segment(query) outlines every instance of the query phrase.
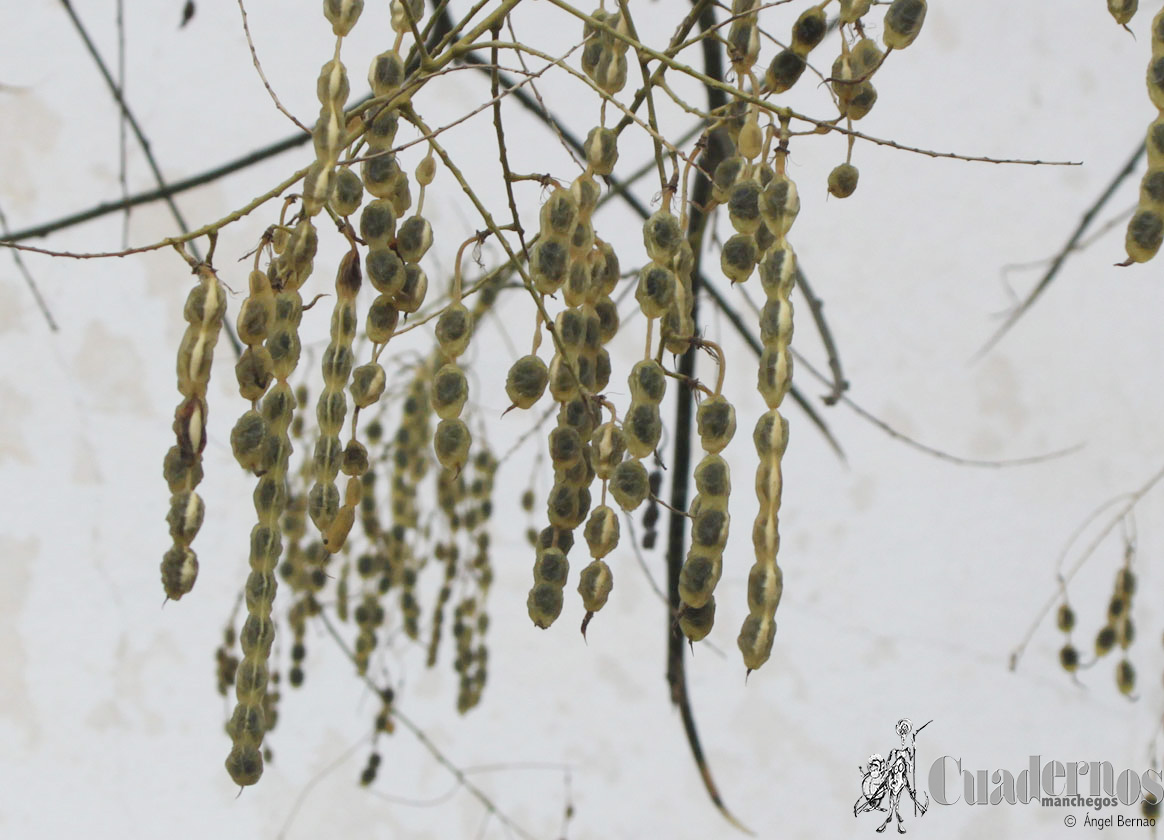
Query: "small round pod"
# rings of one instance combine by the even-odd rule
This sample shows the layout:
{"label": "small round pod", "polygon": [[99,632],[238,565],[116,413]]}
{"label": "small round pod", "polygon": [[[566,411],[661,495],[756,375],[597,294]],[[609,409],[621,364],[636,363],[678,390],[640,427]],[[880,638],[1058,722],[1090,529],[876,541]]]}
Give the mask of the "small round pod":
{"label": "small round pod", "polygon": [[464,305],[458,302],[450,305],[439,316],[435,329],[435,335],[443,353],[448,359],[453,360],[460,356],[468,346],[473,328],[473,321],[471,313]]}
{"label": "small round pod", "polygon": [[409,263],[405,265],[404,281],[401,289],[392,296],[393,304],[402,312],[411,314],[419,310],[427,296],[428,282],[426,273],[417,264]]}
{"label": "small round pod", "polygon": [[588,219],[597,207],[601,194],[601,189],[595,179],[582,175],[573,181],[570,188],[578,203],[580,218]]}
{"label": "small round pod", "polygon": [[592,511],[583,532],[592,556],[596,559],[602,559],[617,547],[620,531],[618,516],[613,509],[605,505],[600,505]]}
{"label": "small round pod", "polygon": [[749,672],[760,668],[770,657],[776,631],[776,625],[774,619],[766,614],[753,614],[745,618],[737,639],[737,644],[743,656],[744,662]]}
{"label": "small round pod", "polygon": [[535,582],[545,582],[560,588],[565,586],[568,578],[569,564],[565,554],[560,548],[550,547],[539,551],[533,569]]}
{"label": "small round pod", "polygon": [[648,218],[643,227],[643,238],[647,253],[650,259],[657,263],[666,264],[674,257],[684,239],[678,220],[670,211],[664,209],[658,211]]}
{"label": "small round pod", "polygon": [[729,188],[727,204],[730,222],[737,232],[745,234],[753,234],[761,224],[760,199],[762,188],[758,180],[751,178],[737,181]]}
{"label": "small round pod", "polygon": [[353,214],[358,210],[363,199],[363,184],[358,175],[348,167],[341,167],[336,176],[336,184],[331,200],[331,208],[338,216],[347,217]]}
{"label": "small round pod", "polygon": [[560,615],[564,601],[562,588],[546,582],[535,583],[531,589],[527,599],[527,608],[529,616],[535,625],[542,629],[548,628]]}
{"label": "small round pod", "polygon": [[584,521],[589,510],[590,499],[588,490],[583,487],[578,487],[559,481],[552,487],[547,499],[547,512],[550,525],[560,530],[573,530]]}
{"label": "small round pod", "polygon": [[827,31],[827,23],[823,3],[804,11],[793,25],[791,49],[799,55],[806,56],[822,41]]}
{"label": "small round pod", "polygon": [[572,233],[578,220],[579,210],[577,199],[569,189],[559,187],[554,190],[540,209],[540,222],[542,235],[548,236],[556,235],[568,239]]}
{"label": "small round pod", "polygon": [[773,93],[782,93],[792,88],[802,75],[806,67],[805,57],[798,54],[791,49],[784,49],[775,55],[768,67],[764,79],[766,88]]}
{"label": "small round pod", "polygon": [[658,405],[664,399],[666,388],[666,375],[661,365],[652,359],[638,361],[633,367],[628,377],[628,384],[633,404],[643,402]]}
{"label": "small round pod", "polygon": [[274,362],[269,350],[264,345],[257,344],[246,347],[235,367],[236,377],[240,394],[246,400],[254,401],[261,398],[269,386],[274,374]]}
{"label": "small round pod", "polygon": [[775,409],[770,409],[758,418],[753,434],[753,441],[757,454],[762,462],[778,460],[784,456],[788,442],[788,421]]}
{"label": "small round pod", "polygon": [[713,597],[713,593],[722,573],[722,552],[693,546],[689,551],[681,571],[678,585],[680,598],[685,605],[696,608],[704,606]]}
{"label": "small round pod", "polygon": [[332,25],[333,33],[339,37],[344,37],[349,33],[359,19],[364,7],[364,0],[324,0],[324,15]]}
{"label": "small round pod", "polygon": [[828,192],[836,198],[846,198],[852,195],[858,186],[859,173],[858,168],[847,162],[838,165],[832,169],[828,177]]}
{"label": "small round pod", "polygon": [[857,42],[850,50],[850,65],[854,78],[865,79],[879,67],[883,60],[884,54],[874,40],[866,37]]}
{"label": "small round pod", "polygon": [[649,456],[658,444],[662,433],[662,422],[658,406],[650,403],[636,403],[631,405],[624,422],[624,431],[627,441],[627,450],[636,459]]}
{"label": "small round pod", "polygon": [[413,215],[400,224],[396,237],[396,248],[402,260],[412,263],[418,263],[431,247],[433,240],[433,235],[431,226],[427,219],[419,215]]}
{"label": "small round pod", "polygon": [[762,612],[771,615],[777,608],[782,597],[783,585],[783,573],[779,566],[755,563],[750,571],[748,580],[747,599],[749,610],[753,614]]}
{"label": "small round pod", "polygon": [[757,387],[770,409],[776,409],[786,396],[791,384],[793,366],[791,353],[783,347],[770,345],[764,348],[759,361]]}
{"label": "small round pod", "polygon": [[577,308],[567,308],[558,314],[554,323],[554,331],[559,340],[567,350],[576,351],[581,349],[586,335],[586,319],[581,310]]}
{"label": "small round pod", "polygon": [[602,347],[594,357],[594,383],[591,390],[596,392],[602,391],[608,386],[612,372],[612,366],[609,351]]}
{"label": "small round pod", "polygon": [[558,529],[552,526],[548,526],[537,533],[536,549],[539,553],[551,548],[560,549],[564,554],[568,555],[574,544],[574,536],[571,530]]}
{"label": "small round pod", "polygon": [[712,594],[702,606],[684,606],[679,613],[679,622],[680,628],[686,637],[692,642],[701,641],[710,633],[714,626],[715,606],[715,600]]}
{"label": "small round pod", "polygon": [[571,259],[568,266],[567,275],[562,288],[563,292],[563,299],[567,307],[574,308],[583,305],[592,295],[592,283],[590,266],[586,259]]}
{"label": "small round pod", "polygon": [[598,175],[607,176],[612,173],[618,158],[617,136],[613,130],[599,126],[591,129],[586,138],[584,147],[587,163],[591,170]]}
{"label": "small round pod", "polygon": [[591,401],[579,397],[562,405],[557,416],[557,424],[574,427],[583,439],[588,440],[598,424],[599,416]]}
{"label": "small round pod", "polygon": [[596,613],[604,607],[613,588],[613,577],[610,567],[603,560],[595,559],[583,569],[579,577],[578,591],[582,598],[584,607],[588,613]]}
{"label": "small round pod", "polygon": [[182,545],[173,545],[165,554],[160,565],[161,578],[167,598],[171,600],[178,600],[184,595],[190,592],[196,580],[199,566],[196,555],[189,547]]}
{"label": "small round pod", "polygon": [[544,362],[537,356],[532,354],[519,358],[509,369],[506,382],[506,392],[513,405],[518,408],[527,409],[533,406],[541,397],[545,390],[549,380],[549,372]]}
{"label": "small round pod", "polygon": [[251,276],[262,278],[259,284],[252,281],[250,295],[243,302],[236,323],[238,338],[246,345],[256,345],[265,340],[274,317],[274,299],[266,275],[262,272],[254,271]]}
{"label": "small round pod", "polygon": [[384,344],[388,342],[394,333],[399,321],[399,311],[396,307],[391,296],[387,295],[379,295],[372,303],[368,311],[365,328],[368,339],[375,344]]}
{"label": "small round pod", "polygon": [[460,471],[467,462],[472,437],[466,424],[458,418],[440,420],[433,437],[434,452],[442,466],[456,473]]}
{"label": "small round pod", "polygon": [[[237,461],[244,469],[253,470],[258,462],[263,445],[269,433],[269,426],[259,411],[252,409],[244,413],[236,422],[230,434],[232,451]],[[167,454],[167,469],[171,459]]]}
{"label": "small round pod", "polygon": [[1135,690],[1136,680],[1136,676],[1134,668],[1128,659],[1124,658],[1117,664],[1116,673],[1116,679],[1117,687],[1121,693],[1126,696],[1131,696]]}
{"label": "small round pod", "polygon": [[647,471],[640,460],[633,458],[622,462],[614,471],[610,480],[610,491],[615,500],[623,510],[629,512],[634,510],[649,496],[649,479]]}
{"label": "small round pod", "polygon": [[248,742],[235,743],[225,762],[225,766],[233,781],[240,786],[248,786],[257,783],[263,774],[263,757],[262,752],[255,744]]}
{"label": "small round pod", "polygon": [[697,409],[697,426],[701,441],[702,448],[709,453],[715,454],[721,452],[733,438],[736,430],[736,419],[734,406],[721,394],[717,394],[703,401]]}
{"label": "small round pod", "polygon": [[893,0],[885,15],[883,38],[886,47],[890,49],[902,49],[909,46],[916,38],[920,32],[927,12],[927,0]]}
{"label": "small round pod", "polygon": [[571,365],[570,359],[559,354],[555,353],[551,360],[548,373],[549,377],[548,385],[551,395],[556,402],[565,403],[580,396],[581,375]]}
{"label": "small round pod", "polygon": [[1073,673],[1077,670],[1080,663],[1079,654],[1078,650],[1069,643],[1063,646],[1059,652],[1059,656],[1060,666],[1069,673]]}
{"label": "small round pod", "polygon": [[531,278],[537,291],[546,294],[554,294],[559,290],[566,278],[569,262],[569,240],[560,236],[549,236],[538,240],[530,250],[530,268]]}
{"label": "small round pod", "polygon": [[411,33],[413,25],[418,25],[423,21],[425,7],[424,0],[392,0],[390,7],[390,22],[393,30],[399,33]]}
{"label": "small round pod", "polygon": [[674,272],[658,262],[650,262],[640,273],[635,296],[644,314],[649,318],[663,316],[674,299],[676,283]]}
{"label": "small round pod", "polygon": [[1148,208],[1139,208],[1128,223],[1125,245],[1129,261],[1141,263],[1153,258],[1164,240],[1164,218],[1159,210]]}
{"label": "small round pod", "polygon": [[[403,173],[394,154],[382,153],[366,159],[361,166],[361,173],[364,187],[374,198],[391,199],[399,177]],[[391,202],[398,216],[400,212],[396,201]]]}
{"label": "small round pod", "polygon": [[550,433],[548,439],[549,456],[555,469],[567,469],[578,463],[583,457],[583,442],[576,429],[568,426],[556,426]]}
{"label": "small round pod", "polygon": [[588,220],[579,219],[570,236],[568,253],[572,261],[583,261],[587,259],[595,243],[595,237],[593,227]]}
{"label": "small round pod", "polygon": [[849,119],[856,121],[861,119],[869,113],[877,100],[878,96],[875,86],[870,81],[863,81],[851,86],[851,90],[846,98],[840,100],[840,114]]}
{"label": "small round pod", "polygon": [[377,247],[368,251],[365,257],[365,271],[370,283],[380,294],[388,296],[395,295],[403,287],[405,268],[404,263],[397,253],[386,247]]}
{"label": "small round pod", "polygon": [[595,431],[591,442],[592,448],[592,462],[597,477],[603,480],[609,480],[621,462],[626,450],[626,438],[620,426],[614,420],[599,426]]}
{"label": "small round pod", "polygon": [[726,511],[705,506],[696,515],[692,523],[692,545],[699,548],[722,551],[726,543],[730,525],[730,516]]}
{"label": "small round pod", "polygon": [[[368,472],[370,464],[367,448],[357,440],[351,440],[344,449],[341,460],[341,469],[344,474],[353,477],[362,477]],[[362,490],[353,490],[353,487],[358,488],[363,486],[358,482],[354,484],[349,482],[347,490],[354,494],[358,492],[362,494]],[[361,494],[353,503],[358,503],[362,498]]]}
{"label": "small round pod", "polygon": [[795,183],[786,176],[778,175],[762,191],[760,201],[760,211],[765,224],[778,239],[782,239],[789,231],[800,210],[800,201]]}
{"label": "small round pod", "polygon": [[608,53],[601,58],[595,72],[594,79],[597,86],[605,93],[612,96],[618,93],[626,86],[629,64],[625,54],[617,52],[613,54]]}
{"label": "small round pod", "polygon": [[724,244],[721,250],[721,269],[724,275],[730,279],[733,284],[747,281],[755,270],[760,254],[756,239],[752,234],[744,233],[737,233],[728,239]]}
{"label": "small round pod", "polygon": [[430,399],[433,410],[442,420],[454,419],[460,415],[470,392],[468,382],[462,369],[454,363],[446,363],[438,369],[432,380]]}
{"label": "small round pod", "polygon": [[361,212],[360,225],[360,234],[370,249],[388,249],[395,236],[397,218],[391,202],[386,199],[377,199],[368,203]]}
{"label": "small round pod", "polygon": [[768,298],[761,312],[759,321],[761,336],[761,341],[764,345],[787,346],[791,341],[794,329],[792,305],[787,298],[778,296]]}
{"label": "small round pod", "polygon": [[713,174],[712,182],[713,198],[719,203],[728,203],[732,189],[747,168],[747,160],[741,156],[736,155],[724,159],[717,166]]}
{"label": "small round pod", "polygon": [[203,521],[205,510],[204,503],[197,493],[190,491],[175,494],[171,497],[169,510],[166,519],[171,537],[175,543],[188,546],[197,534]]}
{"label": "small round pod", "polygon": [[1057,614],[1056,623],[1059,630],[1065,633],[1069,633],[1074,628],[1076,621],[1075,611],[1067,603],[1063,603],[1058,607]]}
{"label": "small round pod", "polygon": [[718,454],[707,454],[695,468],[694,476],[697,492],[702,496],[714,499],[727,499],[731,491],[730,469],[726,461]]}
{"label": "small round pod", "polygon": [[1139,207],[1150,207],[1158,212],[1164,209],[1164,168],[1159,169],[1149,169],[1141,179],[1139,197]]}

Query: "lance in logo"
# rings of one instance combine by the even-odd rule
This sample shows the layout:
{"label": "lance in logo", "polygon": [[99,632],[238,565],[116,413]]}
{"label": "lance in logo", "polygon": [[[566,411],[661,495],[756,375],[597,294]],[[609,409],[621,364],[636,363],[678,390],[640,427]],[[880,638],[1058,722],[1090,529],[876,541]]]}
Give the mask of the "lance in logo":
{"label": "lance in logo", "polygon": [[902,743],[891,751],[885,760],[876,754],[870,757],[868,768],[859,768],[863,775],[861,796],[854,805],[854,816],[867,811],[887,811],[887,817],[875,831],[883,832],[891,821],[896,816],[898,833],[904,834],[905,830],[899,808],[903,791],[913,801],[915,816],[923,816],[929,808],[929,797],[926,793],[924,802],[919,802],[916,795],[916,737],[932,720],[915,730],[910,719],[900,719],[895,728]]}

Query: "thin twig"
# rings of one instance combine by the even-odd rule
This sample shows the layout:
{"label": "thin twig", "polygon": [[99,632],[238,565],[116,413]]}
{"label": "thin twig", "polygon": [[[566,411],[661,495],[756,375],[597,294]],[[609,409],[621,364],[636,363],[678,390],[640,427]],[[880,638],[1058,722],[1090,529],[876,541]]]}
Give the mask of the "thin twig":
{"label": "thin twig", "polygon": [[243,0],[237,0],[242,19],[242,23],[246,39],[252,58],[254,66],[265,88],[277,109],[308,136],[312,133],[292,114],[285,108],[271,86],[263,70],[256,51],[249,28],[247,15]]}
{"label": "thin twig", "polygon": [[797,265],[796,274],[796,284],[804,295],[825,348],[829,367],[832,374],[832,381],[829,393],[821,397],[827,406],[835,405],[849,387],[848,381],[844,378],[839,355],[832,334],[824,317],[823,309],[824,303],[813,293],[807,278]]}
{"label": "thin twig", "polygon": [[[12,254],[15,264],[22,275],[36,303],[52,332],[58,332],[59,328],[51,313],[45,300],[19,252],[13,249]],[[7,234],[8,227],[6,216],[0,208],[0,232]]]}

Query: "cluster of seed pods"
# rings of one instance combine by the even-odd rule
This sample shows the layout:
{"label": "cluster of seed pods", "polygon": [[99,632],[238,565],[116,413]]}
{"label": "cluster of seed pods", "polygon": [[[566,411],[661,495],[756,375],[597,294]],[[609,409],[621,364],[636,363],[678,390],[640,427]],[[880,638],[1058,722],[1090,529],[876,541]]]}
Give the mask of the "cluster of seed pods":
{"label": "cluster of seed pods", "polygon": [[176,411],[173,426],[177,441],[164,458],[163,473],[171,494],[167,523],[173,543],[161,562],[161,577],[167,598],[177,600],[190,591],[196,579],[198,568],[197,558],[190,546],[201,526],[204,515],[204,503],[195,490],[202,477],[201,454],[206,444],[207,388],[209,382],[213,352],[224,318],[226,303],[223,287],[209,265],[201,264],[194,267],[199,283],[190,290],[184,309],[187,326],[178,350],[177,371],[178,389],[183,398]]}
{"label": "cluster of seed pods", "polygon": [[[622,90],[626,83],[628,72],[628,62],[626,55],[629,46],[627,42],[613,35],[612,31],[626,35],[627,29],[626,22],[620,12],[609,12],[600,7],[591,13],[591,21],[586,22],[584,32],[584,43],[581,62],[584,71],[602,91],[612,95]],[[609,28],[598,26],[594,22]]]}
{"label": "cluster of seed pods", "polygon": [[[1164,10],[1160,10],[1152,21],[1151,30],[1152,57],[1147,70],[1147,86],[1150,99],[1160,113],[1149,127],[1146,140],[1148,168],[1141,181],[1137,208],[1128,224],[1125,241],[1128,258],[1123,264],[1146,262],[1154,257],[1164,240]],[[1133,2],[1126,11],[1126,18],[1112,10],[1118,22],[1126,23],[1136,9]],[[1109,9],[1113,5],[1109,0]]]}

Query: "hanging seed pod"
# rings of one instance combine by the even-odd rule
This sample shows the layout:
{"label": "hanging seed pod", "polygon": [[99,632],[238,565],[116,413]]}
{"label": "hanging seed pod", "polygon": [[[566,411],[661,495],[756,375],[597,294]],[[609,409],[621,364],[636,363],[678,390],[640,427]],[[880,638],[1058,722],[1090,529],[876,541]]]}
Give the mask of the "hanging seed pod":
{"label": "hanging seed pod", "polygon": [[549,583],[542,582],[534,585],[529,594],[527,601],[528,614],[535,625],[542,629],[548,628],[557,618],[561,612],[563,604],[563,593],[562,588]]}
{"label": "hanging seed pod", "polygon": [[626,448],[626,438],[621,429],[615,422],[611,421],[600,426],[596,429],[592,441],[593,464],[597,477],[603,480],[609,479],[622,461]]}
{"label": "hanging seed pod", "polygon": [[1129,261],[1141,263],[1150,260],[1156,254],[1164,240],[1164,216],[1156,210],[1140,208],[1128,223],[1125,245]]}
{"label": "hanging seed pod", "polygon": [[613,577],[610,568],[604,561],[595,559],[582,570],[579,578],[578,591],[582,598],[584,607],[588,613],[595,613],[601,610],[605,605],[613,586]]}
{"label": "hanging seed pod", "polygon": [[[658,444],[662,431],[662,422],[658,406],[650,403],[638,403],[631,406],[624,423],[624,431],[627,441],[627,450],[635,459],[649,456]],[[618,479],[618,469],[614,478]]]}
{"label": "hanging seed pod", "polygon": [[363,0],[324,0],[324,15],[332,25],[333,33],[339,37],[346,36],[355,25],[363,9],[364,4]]}
{"label": "hanging seed pod", "polygon": [[753,234],[761,223],[760,206],[761,186],[757,180],[749,178],[735,182],[729,189],[727,202],[730,221],[737,232],[745,234]]}
{"label": "hanging seed pod", "polygon": [[802,75],[806,67],[806,59],[791,49],[783,49],[775,56],[767,69],[764,80],[766,88],[773,93],[782,93],[792,88]]}
{"label": "hanging seed pod", "polygon": [[666,376],[661,365],[653,360],[642,360],[634,365],[628,379],[628,383],[633,403],[645,402],[656,405],[662,401],[666,390]]}
{"label": "hanging seed pod", "polygon": [[552,236],[537,240],[530,252],[531,277],[537,290],[544,294],[555,294],[566,279],[569,260],[569,241],[563,237]]}
{"label": "hanging seed pod", "polygon": [[400,257],[393,250],[386,248],[375,248],[368,251],[365,260],[365,268],[369,281],[375,289],[383,295],[391,296],[400,291],[404,283],[405,266]]}
{"label": "hanging seed pod", "polygon": [[713,190],[713,198],[719,203],[728,203],[732,188],[741,177],[747,166],[747,160],[739,155],[726,158],[718,164],[713,174],[712,186]]}
{"label": "hanging seed pod", "polygon": [[360,226],[360,233],[370,249],[377,250],[387,250],[395,236],[397,218],[390,201],[383,199],[377,199],[366,205],[361,213]]}
{"label": "hanging seed pod", "polygon": [[893,0],[885,16],[883,39],[887,49],[902,49],[909,46],[919,34],[924,21],[927,9],[926,0]]}
{"label": "hanging seed pod", "polygon": [[1066,644],[1059,650],[1059,659],[1061,667],[1066,671],[1070,673],[1076,671],[1079,665],[1079,654],[1077,649],[1071,644]]}
{"label": "hanging seed pod", "polygon": [[370,306],[366,320],[365,331],[368,339],[375,344],[386,344],[394,333],[399,320],[399,311],[393,302],[393,298],[387,295],[379,295]]}
{"label": "hanging seed pod", "polygon": [[601,505],[592,511],[584,530],[584,536],[590,549],[591,555],[596,559],[601,559],[610,553],[617,545],[619,537],[619,526],[618,517],[614,510],[605,505]]}
{"label": "hanging seed pod", "polygon": [[1059,630],[1065,633],[1069,633],[1075,626],[1075,613],[1067,603],[1063,603],[1058,609],[1057,616],[1057,626]]}
{"label": "hanging seed pod", "polygon": [[651,261],[640,273],[635,297],[646,317],[660,317],[665,314],[675,295],[676,279],[674,273],[664,265]]}
{"label": "hanging seed pod", "polygon": [[722,552],[715,549],[709,549],[693,546],[689,551],[681,572],[678,586],[681,600],[687,607],[700,608],[713,598],[713,593],[722,573]]}
{"label": "hanging seed pod", "polygon": [[1125,25],[1131,20],[1138,8],[1138,0],[1108,0],[1107,4],[1109,12],[1118,24]]}
{"label": "hanging seed pod", "polygon": [[588,134],[584,146],[587,162],[591,170],[599,175],[607,176],[612,173],[618,159],[617,136],[613,130],[599,126],[592,129]]}
{"label": "hanging seed pod", "polygon": [[805,10],[793,24],[791,50],[801,56],[807,56],[823,39],[827,31],[827,23],[823,3]]}
{"label": "hanging seed pod", "polygon": [[760,201],[760,211],[764,222],[778,239],[782,239],[788,232],[795,220],[800,208],[798,192],[795,183],[785,176],[776,176],[762,191]]}
{"label": "hanging seed pod", "polygon": [[669,263],[679,249],[684,237],[676,217],[667,210],[660,210],[647,219],[643,227],[643,238],[647,253],[650,259],[656,263],[663,265]]}
{"label": "hanging seed pod", "polygon": [[366,117],[364,137],[370,151],[375,152],[387,152],[391,150],[398,130],[399,123],[396,111],[385,107],[370,112]]}
{"label": "hanging seed pod", "polygon": [[462,354],[467,347],[472,333],[473,321],[471,313],[460,303],[454,303],[447,307],[438,318],[435,330],[435,334],[442,352],[448,360],[454,360]]}
{"label": "hanging seed pod", "polygon": [[469,387],[463,371],[455,363],[446,363],[434,374],[430,398],[433,409],[441,419],[453,419],[459,416],[468,397]]}
{"label": "hanging seed pod", "polygon": [[649,492],[649,478],[646,469],[638,459],[633,458],[622,462],[613,472],[610,482],[610,492],[623,510],[629,512],[635,510],[646,498]]}
{"label": "hanging seed pod", "polygon": [[332,210],[339,216],[344,217],[350,216],[358,210],[363,198],[363,185],[358,175],[348,167],[343,167],[337,172],[335,189],[331,199]]}
{"label": "hanging seed pod", "polygon": [[428,282],[426,273],[417,265],[410,263],[405,265],[404,280],[402,287],[392,297],[393,303],[401,312],[412,313],[418,311],[423,304],[427,294]]}
{"label": "hanging seed pod", "polygon": [[471,443],[471,435],[465,423],[458,418],[441,420],[436,429],[433,439],[434,450],[438,460],[445,468],[455,473],[459,472],[467,462],[469,450]]}
{"label": "hanging seed pod", "polygon": [[420,215],[414,215],[405,220],[400,226],[397,232],[396,243],[397,251],[402,259],[407,262],[416,263],[420,261],[431,246],[433,241],[433,235],[430,223]]}
{"label": "hanging seed pod", "polygon": [[244,399],[252,401],[260,399],[266,391],[272,381],[274,364],[269,350],[260,344],[247,347],[236,364],[235,369],[240,394]]}
{"label": "hanging seed pod", "polygon": [[392,28],[399,33],[410,33],[412,25],[421,23],[424,16],[424,0],[392,0],[390,7]]}
{"label": "hanging seed pod", "polygon": [[375,362],[371,362],[354,369],[350,389],[354,405],[359,408],[366,408],[376,403],[380,398],[384,390],[386,382],[386,376],[383,367]]}
{"label": "hanging seed pod", "polygon": [[624,53],[607,53],[600,60],[594,75],[594,80],[597,86],[605,93],[612,96],[620,92],[626,85],[629,64]]}
{"label": "hanging seed pod", "polygon": [[723,395],[715,395],[701,403],[697,410],[697,425],[703,449],[709,453],[715,454],[723,450],[731,440],[736,430],[736,421],[734,408]]}
{"label": "hanging seed pod", "polygon": [[542,207],[540,213],[541,233],[547,237],[556,236],[568,239],[572,234],[578,220],[579,212],[577,199],[569,189],[557,188],[551,194]]}
{"label": "hanging seed pod", "polygon": [[1116,681],[1119,691],[1126,696],[1132,695],[1135,690],[1135,670],[1129,660],[1125,658],[1118,663],[1116,671]]}
{"label": "hanging seed pod", "polygon": [[884,55],[875,41],[866,37],[857,42],[850,51],[850,65],[854,78],[864,80],[876,70],[882,62]]}
{"label": "hanging seed pod", "polygon": [[368,81],[375,97],[385,97],[394,95],[401,86],[405,77],[405,67],[402,59],[395,51],[387,51],[377,56],[373,60],[368,73]]}
{"label": "hanging seed pod", "polygon": [[828,192],[838,198],[846,198],[853,194],[858,184],[859,173],[857,168],[849,163],[841,163],[830,172],[828,179]]}
{"label": "hanging seed pod", "polygon": [[776,625],[774,619],[767,615],[749,615],[744,622],[737,640],[738,647],[741,651],[746,666],[749,672],[762,666],[770,656],[776,630]]}
{"label": "hanging seed pod", "polygon": [[710,596],[705,604],[699,607],[691,606],[684,606],[679,615],[680,628],[686,637],[692,642],[700,641],[709,634],[714,625],[715,607],[715,601],[714,596]]}
{"label": "hanging seed pod", "polygon": [[544,362],[535,355],[527,355],[517,360],[511,367],[507,375],[506,392],[513,405],[519,408],[527,409],[533,406],[541,397],[545,390],[549,380],[548,370]]}
{"label": "hanging seed pod", "polygon": [[724,244],[721,251],[721,271],[734,283],[742,283],[749,279],[755,269],[759,256],[759,251],[755,237],[749,234],[737,233],[731,237]]}

